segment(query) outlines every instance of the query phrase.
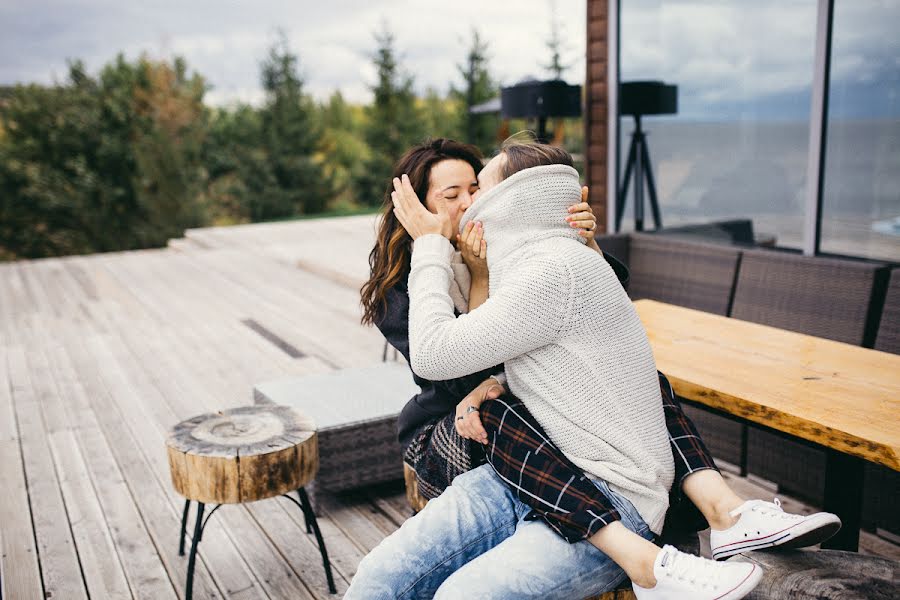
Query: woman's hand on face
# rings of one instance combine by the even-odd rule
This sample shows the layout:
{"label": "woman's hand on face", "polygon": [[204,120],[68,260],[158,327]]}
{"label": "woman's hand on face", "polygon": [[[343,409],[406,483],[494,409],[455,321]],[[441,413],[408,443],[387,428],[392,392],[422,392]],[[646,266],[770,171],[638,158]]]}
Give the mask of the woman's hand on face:
{"label": "woman's hand on face", "polygon": [[582,202],[571,206],[568,210],[569,214],[566,218],[572,228],[579,229],[578,234],[587,240],[587,245],[593,249],[599,250],[594,237],[596,233],[596,218],[588,203],[588,189],[585,185],[582,189]]}
{"label": "woman's hand on face", "polygon": [[483,238],[483,227],[481,223],[477,223],[470,221],[466,225],[462,234],[457,234],[457,245],[464,261],[468,268],[473,279],[487,279],[488,275],[488,268],[486,260],[486,242]]}
{"label": "woman's hand on face", "polygon": [[485,400],[497,398],[505,392],[505,388],[492,377],[484,381],[465,397],[456,407],[455,420],[456,429],[461,437],[483,444],[487,444],[487,434],[482,424],[478,409]]}
{"label": "woman's hand on face", "polygon": [[439,234],[451,240],[452,232],[452,223],[447,207],[445,198],[439,194],[435,201],[437,213],[432,213],[421,203],[410,182],[409,177],[405,174],[400,178],[393,178],[394,190],[391,194],[395,215],[414,241],[425,234]]}

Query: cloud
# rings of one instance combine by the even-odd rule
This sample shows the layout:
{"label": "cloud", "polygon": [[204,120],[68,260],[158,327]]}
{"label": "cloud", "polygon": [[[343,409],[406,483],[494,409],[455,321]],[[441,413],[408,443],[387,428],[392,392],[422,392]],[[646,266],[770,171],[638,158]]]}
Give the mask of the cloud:
{"label": "cloud", "polygon": [[[471,28],[476,25],[490,44],[491,67],[496,78],[510,84],[529,74],[541,75],[541,64],[547,60],[545,40],[549,34],[549,5],[547,0],[522,0],[514,2],[485,2],[481,0],[418,0],[415,4],[398,0],[333,0],[329,2],[259,0],[253,4],[204,0],[167,0],[139,3],[104,0],[16,0],[0,3],[0,54],[9,58],[0,63],[0,84],[35,81],[49,83],[65,75],[67,58],[81,58],[95,71],[121,51],[130,59],[145,53],[156,58],[184,55],[190,67],[205,76],[212,87],[208,97],[211,102],[259,101],[259,65],[278,28],[286,32],[293,50],[298,52],[309,90],[322,99],[338,88],[351,101],[368,102],[375,74],[370,61],[375,48],[374,34],[385,22],[395,35],[403,67],[415,77],[417,90],[433,87],[443,91],[460,79],[455,66],[464,59]],[[574,63],[566,77],[579,84],[584,78],[586,0],[562,0],[557,8],[568,38],[569,60]]]}
{"label": "cloud", "polygon": [[[418,0],[414,3],[399,0],[257,1],[250,3],[216,0],[161,0],[142,2],[111,0],[0,0],[0,85],[21,82],[51,82],[65,77],[67,59],[80,58],[94,71],[123,51],[131,59],[143,53],[162,59],[180,55],[212,85],[207,99],[213,103],[260,102],[259,66],[278,29],[284,30],[300,59],[308,90],[321,100],[339,89],[351,101],[368,102],[375,77],[370,58],[375,48],[374,33],[386,24],[393,32],[403,68],[414,76],[418,92],[430,87],[443,91],[460,80],[456,65],[463,61],[472,27],[477,27],[489,44],[490,65],[495,78],[508,85],[528,76],[544,76],[542,65],[548,61],[549,0]],[[765,110],[777,113],[777,103],[790,95],[793,106],[808,105],[815,41],[816,3],[809,0],[760,0],[750,3],[739,0],[623,0],[621,34],[623,79],[659,78],[680,85],[681,115],[702,118],[728,113],[736,106],[768,106]],[[878,83],[900,91],[900,11],[895,3],[873,0],[836,3],[832,81],[837,86],[869,88]],[[567,46],[568,81],[584,82],[586,0],[558,0],[556,4]]]}
{"label": "cloud", "polygon": [[[681,115],[693,118],[714,117],[742,106],[769,113],[774,112],[766,103],[776,105],[790,98],[792,105],[803,104],[802,97],[809,97],[813,78],[817,15],[815,2],[800,0],[758,0],[754,2],[703,0],[664,2],[657,0],[629,0],[623,2],[621,26],[622,79],[659,79],[678,84]],[[831,77],[833,87],[847,87],[900,78],[896,57],[900,56],[900,38],[895,34],[900,26],[900,7],[875,0],[835,3]]]}

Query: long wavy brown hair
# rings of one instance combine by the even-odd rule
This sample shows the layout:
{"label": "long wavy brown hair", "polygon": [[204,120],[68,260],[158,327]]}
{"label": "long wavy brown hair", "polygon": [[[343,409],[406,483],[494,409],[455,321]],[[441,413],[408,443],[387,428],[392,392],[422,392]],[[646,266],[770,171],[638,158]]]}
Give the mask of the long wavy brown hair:
{"label": "long wavy brown hair", "polygon": [[483,157],[477,147],[445,138],[437,138],[413,147],[403,155],[395,165],[392,177],[388,180],[383,199],[383,210],[377,234],[376,243],[369,256],[370,278],[361,288],[361,303],[363,307],[362,324],[374,324],[383,317],[386,307],[386,293],[408,273],[411,255],[412,240],[395,215],[390,195],[393,190],[392,178],[407,174],[417,195],[424,205],[430,183],[430,173],[433,166],[445,160],[462,160],[470,164],[477,175],[483,166]]}

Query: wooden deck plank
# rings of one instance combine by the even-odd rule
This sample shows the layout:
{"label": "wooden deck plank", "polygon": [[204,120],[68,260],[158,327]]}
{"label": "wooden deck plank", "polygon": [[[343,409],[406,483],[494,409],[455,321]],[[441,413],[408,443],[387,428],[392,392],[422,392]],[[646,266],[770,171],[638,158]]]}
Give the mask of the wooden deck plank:
{"label": "wooden deck plank", "polygon": [[65,349],[57,344],[49,349],[51,363],[62,378],[60,387],[64,397],[64,404],[71,415],[76,435],[88,468],[90,479],[97,491],[97,496],[125,574],[134,597],[151,600],[177,597],[149,532],[140,513],[137,502],[128,487],[94,413],[84,388],[73,369]]}
{"label": "wooden deck plank", "polygon": [[[236,299],[242,299],[249,314],[265,314],[257,319],[276,323],[275,330],[282,335],[305,338],[305,345],[313,347],[331,362],[340,366],[363,366],[379,360],[384,338],[375,330],[359,325],[358,295],[343,301],[335,294],[323,297],[315,290],[328,282],[294,272],[288,278],[284,269],[268,273],[265,280],[254,283],[252,279],[243,286],[227,279],[237,277],[234,270],[244,259],[231,253],[208,253],[191,255],[191,259],[202,260],[210,267],[222,273],[223,281],[219,283]],[[293,291],[282,289],[274,284],[268,286],[264,281],[298,281],[305,278],[309,285]],[[265,273],[264,266],[254,267],[249,263],[241,268]],[[346,294],[347,290],[340,289],[340,294]]]}
{"label": "wooden deck plank", "polygon": [[33,388],[29,374],[25,348],[15,347],[9,350],[9,375],[22,449],[24,468],[32,511],[32,517],[45,592],[57,598],[88,598],[81,572],[81,567],[69,523],[66,519],[66,512],[38,401],[32,392]]}
{"label": "wooden deck plank", "polygon": [[131,599],[132,595],[116,550],[108,531],[102,510],[92,487],[89,475],[72,431],[62,430],[49,434],[49,444],[60,475],[60,484],[66,508],[66,515],[71,525],[73,537],[77,547],[85,583],[91,597],[100,597],[114,599]]}
{"label": "wooden deck plank", "polygon": [[322,495],[318,500],[320,509],[334,521],[338,526],[365,554],[372,550],[385,537],[397,529],[396,525],[379,512],[365,497],[352,493],[343,493],[331,495]]}
{"label": "wooden deck plank", "polygon": [[27,600],[36,600],[44,598],[34,534],[31,523],[32,514],[29,505],[25,479],[21,463],[21,456],[17,440],[0,440],[0,487],[3,491],[0,495],[0,523],[4,524],[0,532],[0,597]]}
{"label": "wooden deck plank", "polygon": [[36,600],[44,597],[34,536],[31,524],[31,514],[10,390],[5,347],[0,346],[0,491],[0,521],[3,525],[0,529],[0,598],[20,598],[24,600]]}
{"label": "wooden deck plank", "polygon": [[[30,352],[31,356],[42,355],[42,372],[56,383],[53,389],[41,389],[41,397],[56,396],[53,406],[57,428],[50,436],[56,462],[60,467],[61,481],[89,592],[96,597],[115,597],[121,594],[120,585],[123,581],[132,592],[127,595],[143,598],[175,598],[175,592],[136,509],[134,500],[124,483],[81,384],[73,370],[58,335],[60,330],[37,322],[34,332],[36,345]],[[47,294],[49,301],[61,309],[61,314],[72,314],[79,299],[71,288],[68,273],[57,260],[52,259],[33,266],[34,284],[31,289],[36,295]],[[88,312],[82,312],[83,318],[90,320]],[[79,542],[79,531],[85,532]]]}

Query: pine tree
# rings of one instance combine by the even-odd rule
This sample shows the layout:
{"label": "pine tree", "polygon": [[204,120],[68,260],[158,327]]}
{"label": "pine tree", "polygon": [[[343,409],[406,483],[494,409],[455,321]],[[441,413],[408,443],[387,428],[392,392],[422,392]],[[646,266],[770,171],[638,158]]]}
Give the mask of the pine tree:
{"label": "pine tree", "polygon": [[323,149],[327,159],[323,165],[327,175],[334,183],[336,209],[352,207],[355,181],[364,174],[370,151],[363,138],[364,126],[363,107],[349,104],[337,90],[320,109],[320,119],[324,127]]}
{"label": "pine tree", "polygon": [[367,110],[367,122],[365,130],[365,138],[371,151],[366,167],[357,180],[357,201],[375,206],[382,201],[390,179],[393,165],[411,145],[420,141],[423,136],[422,120],[416,105],[416,100],[413,90],[413,79],[401,69],[396,55],[395,38],[385,24],[381,33],[374,34],[377,45],[373,60],[377,73],[377,82],[372,88],[374,100]]}
{"label": "pine tree", "polygon": [[290,51],[286,37],[282,33],[279,40],[271,48],[261,67],[261,78],[266,97],[264,105],[260,112],[263,147],[268,157],[272,182],[263,185],[263,192],[251,212],[253,220],[277,218],[296,214],[322,212],[331,194],[331,184],[324,179],[320,156],[322,129],[316,118],[316,108],[311,98],[303,92],[303,79],[299,72],[298,57]]}
{"label": "pine tree", "polygon": [[562,55],[565,48],[562,37],[561,26],[558,16],[556,4],[555,0],[550,0],[551,18],[551,29],[550,36],[546,43],[546,45],[550,53],[550,62],[543,67],[552,75],[553,79],[559,80],[563,79],[563,75],[572,65],[563,63]]}
{"label": "pine tree", "polygon": [[473,114],[470,108],[500,95],[498,87],[489,74],[487,53],[488,45],[481,37],[477,29],[473,28],[471,34],[471,43],[464,63],[456,65],[463,80],[463,88],[459,90],[454,89],[453,94],[462,102],[461,127],[464,132],[465,141],[478,146],[486,153],[490,153],[496,145],[497,130],[500,124],[498,114]]}

